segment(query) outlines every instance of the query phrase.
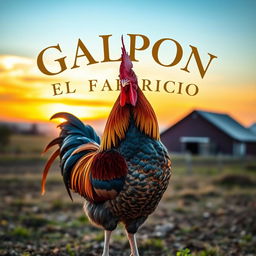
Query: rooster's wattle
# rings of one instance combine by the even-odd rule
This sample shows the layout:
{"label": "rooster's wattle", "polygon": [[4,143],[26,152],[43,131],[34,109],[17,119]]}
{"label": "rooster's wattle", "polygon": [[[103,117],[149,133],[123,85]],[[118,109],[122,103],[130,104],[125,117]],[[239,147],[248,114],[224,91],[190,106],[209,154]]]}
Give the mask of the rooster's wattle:
{"label": "rooster's wattle", "polygon": [[103,256],[109,256],[109,242],[111,233],[116,227],[119,221],[124,223],[129,241],[132,255],[139,256],[135,238],[135,234],[138,229],[155,209],[168,185],[171,172],[170,168],[171,164],[168,152],[160,140],[157,120],[154,111],[138,85],[136,76],[132,69],[133,66],[123,44],[122,51],[122,59],[120,67],[120,78],[121,92],[108,118],[101,141],[92,127],[84,124],[76,117],[68,113],[57,113],[50,119],[63,118],[67,121],[60,124],[61,134],[46,146],[45,152],[54,145],[59,146],[49,159],[45,167],[42,180],[42,193],[45,192],[46,177],[52,163],[59,155],[62,175],[67,191],[72,199],[70,190],[79,194],[86,199],[84,209],[90,221],[105,229],[105,238]]}

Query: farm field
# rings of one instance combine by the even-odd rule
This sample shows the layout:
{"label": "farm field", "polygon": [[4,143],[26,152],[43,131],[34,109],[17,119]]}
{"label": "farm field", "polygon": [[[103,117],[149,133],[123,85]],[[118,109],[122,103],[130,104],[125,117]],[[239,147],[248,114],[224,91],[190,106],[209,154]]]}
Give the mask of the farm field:
{"label": "farm field", "polygon": [[[193,256],[252,256],[256,254],[256,158],[244,159],[237,159],[225,157],[209,158],[195,157],[173,156],[173,175],[169,186],[157,210],[148,219],[137,234],[139,250],[142,256],[173,256],[177,255],[184,256],[191,255],[182,249],[188,248]],[[74,203],[70,200],[63,184],[57,161],[49,174],[44,197],[40,195],[41,176],[46,157],[39,155],[49,138],[40,136],[14,136],[5,153],[0,155],[0,255],[21,255],[25,256],[34,255],[101,255],[103,247],[103,231],[91,225],[82,211],[83,199],[78,196],[74,196]],[[111,240],[110,255],[119,256],[130,255],[129,245],[121,224],[114,233]]]}

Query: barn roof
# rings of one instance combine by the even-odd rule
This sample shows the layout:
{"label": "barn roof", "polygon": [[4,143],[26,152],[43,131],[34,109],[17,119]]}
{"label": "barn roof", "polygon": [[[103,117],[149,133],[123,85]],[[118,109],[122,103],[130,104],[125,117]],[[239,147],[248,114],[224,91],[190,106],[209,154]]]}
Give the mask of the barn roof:
{"label": "barn roof", "polygon": [[220,113],[209,112],[197,110],[193,112],[197,112],[200,115],[205,119],[224,132],[234,139],[244,142],[256,142],[256,135],[248,129],[243,126],[231,117],[229,115]]}
{"label": "barn roof", "polygon": [[256,123],[253,123],[249,128],[249,130],[255,134],[256,134]]}

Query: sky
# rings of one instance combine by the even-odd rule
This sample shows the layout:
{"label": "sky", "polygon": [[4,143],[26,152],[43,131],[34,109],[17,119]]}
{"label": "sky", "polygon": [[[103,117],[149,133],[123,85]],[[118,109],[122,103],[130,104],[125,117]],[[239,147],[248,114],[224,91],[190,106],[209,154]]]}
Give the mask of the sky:
{"label": "sky", "polygon": [[[150,44],[146,50],[136,52],[136,57],[139,61],[134,63],[134,70],[141,86],[143,78],[151,81],[151,91],[144,91],[156,112],[162,130],[175,122],[192,110],[197,109],[227,113],[246,126],[256,121],[256,77],[255,73],[256,55],[256,29],[256,2],[252,0],[230,1],[107,1],[52,1],[0,0],[0,95],[1,105],[0,120],[12,121],[47,122],[52,114],[61,111],[68,111],[88,122],[93,122],[101,129],[119,92],[115,90],[120,62],[101,63],[103,56],[102,38],[98,35],[112,35],[109,40],[111,58],[118,59],[121,53],[121,34],[129,50],[130,37],[126,34],[142,34],[149,38]],[[152,48],[156,42],[163,38],[172,38],[182,46],[183,56],[179,63],[172,67],[165,67],[156,63],[152,57]],[[44,74],[38,69],[36,61],[38,55],[44,48],[59,44],[62,52],[51,49],[45,56],[45,61],[48,68],[57,71],[59,66],[55,59],[66,56],[67,70],[58,75],[50,76]],[[218,57],[210,64],[203,80],[200,75],[195,61],[191,60],[189,73],[181,70],[187,63],[191,50],[190,45],[197,47],[204,67],[209,59],[208,52]],[[79,37],[99,64],[87,65],[87,58],[78,59],[79,68],[71,69],[74,63],[77,45]],[[167,41],[160,46],[159,59],[166,64],[170,63],[177,52],[173,42]],[[198,85],[199,91],[195,96],[188,96],[185,89],[190,83]],[[60,83],[63,95],[53,96],[53,83]],[[169,80],[176,82],[171,88],[175,93],[168,93],[163,88],[164,83]],[[98,80],[94,92],[89,92],[89,82],[92,78]],[[72,94],[65,94],[65,81],[70,81],[70,88],[77,91]],[[106,78],[114,91],[101,91]],[[161,80],[159,92],[156,92],[156,80]],[[182,82],[182,94],[177,93],[179,82]],[[138,38],[137,45],[141,46],[142,40]]]}

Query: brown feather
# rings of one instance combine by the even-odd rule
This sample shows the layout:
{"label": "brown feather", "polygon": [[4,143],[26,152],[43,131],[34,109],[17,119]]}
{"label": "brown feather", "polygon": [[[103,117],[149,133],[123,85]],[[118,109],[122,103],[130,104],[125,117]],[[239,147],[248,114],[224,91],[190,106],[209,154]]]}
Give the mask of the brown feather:
{"label": "brown feather", "polygon": [[[96,149],[95,151],[87,154],[80,159],[74,167],[71,174],[71,189],[73,190],[82,196],[83,196],[91,200],[95,200],[93,192],[93,189],[90,180],[90,175],[89,177],[91,165],[94,158],[97,153]],[[95,148],[98,149],[98,148],[99,147]],[[87,145],[82,145],[85,146]],[[95,146],[97,145],[92,145]]]}
{"label": "brown feather", "polygon": [[45,191],[45,185],[48,172],[51,166],[54,161],[59,155],[60,153],[60,149],[57,149],[50,157],[47,162],[44,169],[41,185],[41,194],[44,195]]}
{"label": "brown feather", "polygon": [[73,155],[85,150],[97,150],[99,149],[99,145],[94,143],[86,143],[88,144],[84,144],[80,146],[75,150],[74,151],[71,155]]}
{"label": "brown feather", "polygon": [[42,154],[46,153],[49,149],[55,145],[59,144],[61,142],[62,138],[60,137],[58,137],[56,138],[51,141],[50,140],[50,144],[49,142],[43,151]]}

